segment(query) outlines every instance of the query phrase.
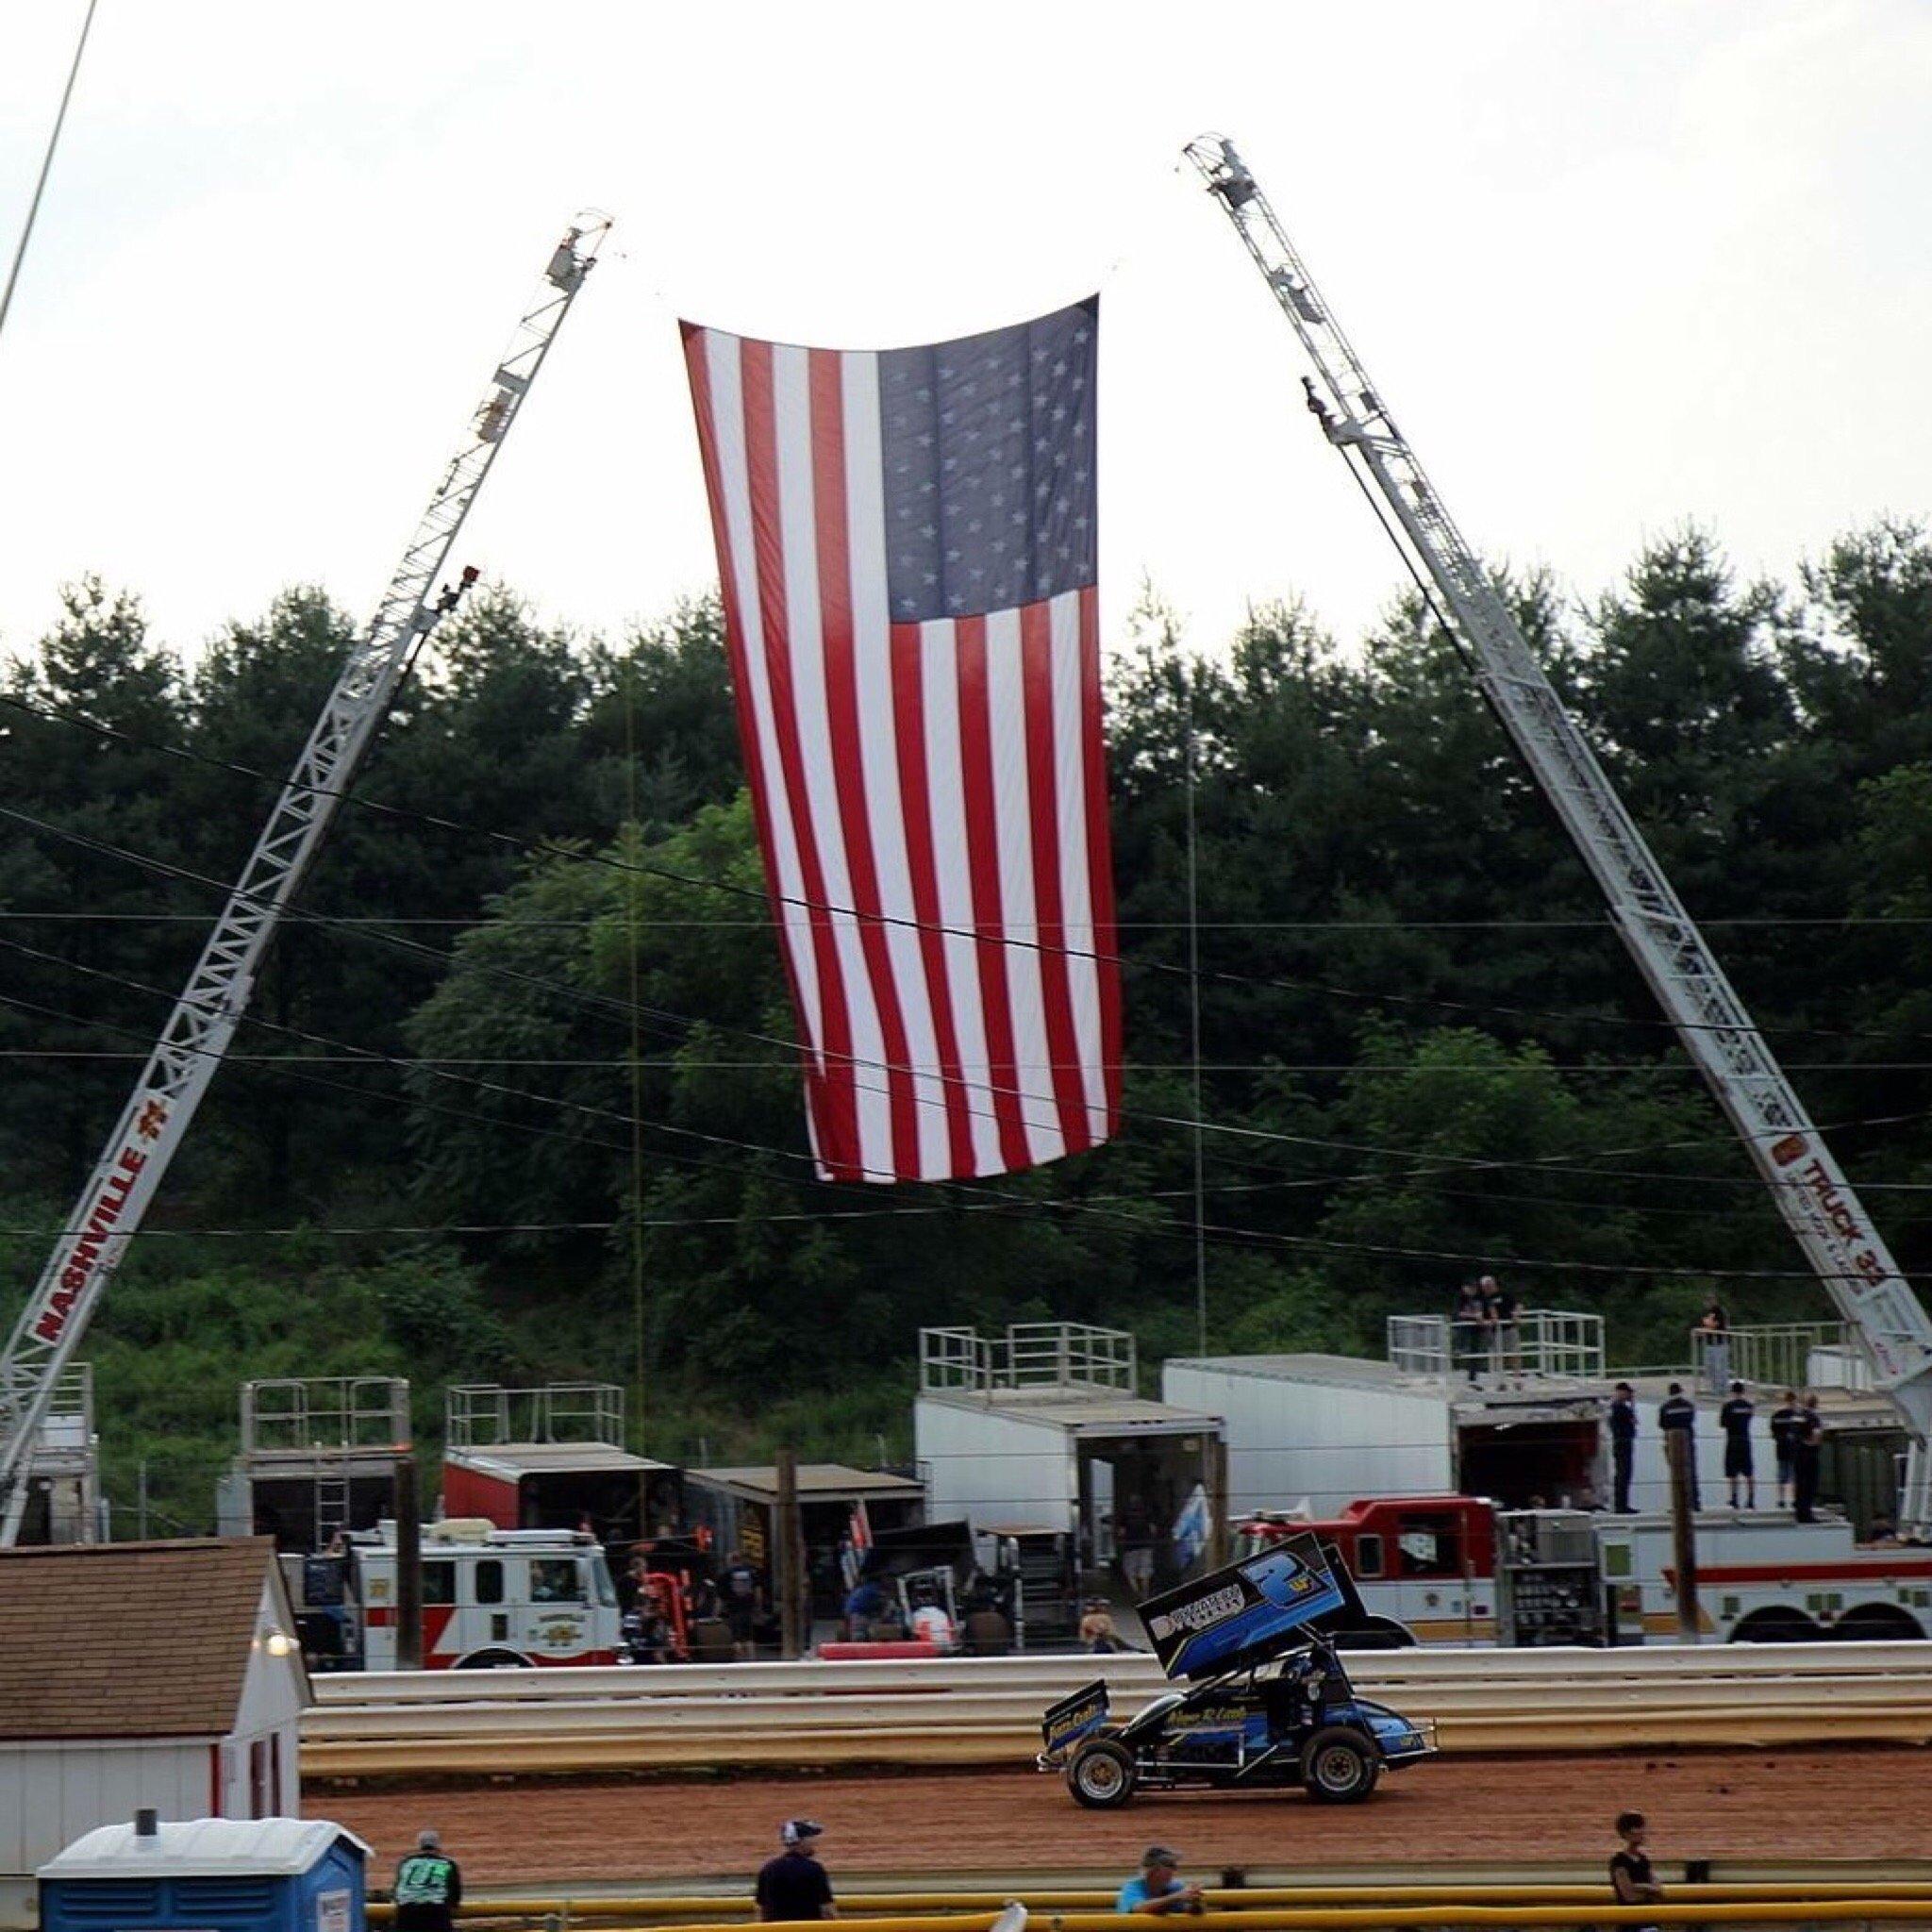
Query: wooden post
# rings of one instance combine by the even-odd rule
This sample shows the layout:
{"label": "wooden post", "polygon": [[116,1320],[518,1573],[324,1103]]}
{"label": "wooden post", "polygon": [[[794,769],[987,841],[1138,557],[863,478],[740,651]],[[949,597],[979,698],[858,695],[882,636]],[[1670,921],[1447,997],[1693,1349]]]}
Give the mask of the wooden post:
{"label": "wooden post", "polygon": [[774,1585],[778,1600],[782,1655],[789,1659],[799,1657],[804,1650],[805,1576],[797,1490],[796,1451],[783,1447],[776,1452],[773,1538]]}
{"label": "wooden post", "polygon": [[1662,1431],[1670,1477],[1675,1587],[1674,1593],[1679,1639],[1688,1642],[1699,1642],[1698,1585],[1692,1497],[1695,1476],[1694,1449],[1689,1430],[1674,1428]]}
{"label": "wooden post", "polygon": [[423,1668],[422,1568],[420,1513],[414,1454],[406,1453],[396,1457],[394,1468],[396,1547],[395,1613],[396,1617],[396,1669],[414,1670]]}

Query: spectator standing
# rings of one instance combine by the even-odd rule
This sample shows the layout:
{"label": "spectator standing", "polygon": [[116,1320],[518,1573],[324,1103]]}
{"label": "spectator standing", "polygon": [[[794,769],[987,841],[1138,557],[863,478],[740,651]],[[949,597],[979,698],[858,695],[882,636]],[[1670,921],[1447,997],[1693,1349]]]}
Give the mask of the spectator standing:
{"label": "spectator standing", "polygon": [[1458,1288],[1451,1317],[1452,1349],[1455,1360],[1464,1366],[1472,1386],[1478,1382],[1480,1363],[1483,1357],[1488,1317],[1481,1288],[1475,1279],[1465,1279]]}
{"label": "spectator standing", "polygon": [[1613,1480],[1613,1508],[1617,1514],[1634,1513],[1631,1498],[1631,1489],[1635,1441],[1638,1429],[1638,1415],[1632,1385],[1625,1380],[1616,1383],[1608,1412],[1608,1426],[1611,1443]]}
{"label": "spectator standing", "polygon": [[1108,1605],[1104,1599],[1093,1598],[1087,1601],[1078,1627],[1078,1639],[1082,1651],[1102,1656],[1114,1654],[1122,1648]]}
{"label": "spectator standing", "polygon": [[1722,1394],[1730,1377],[1729,1354],[1730,1325],[1727,1313],[1713,1288],[1708,1296],[1706,1307],[1693,1327],[1693,1346],[1701,1351],[1700,1362],[1707,1387],[1712,1394]]}
{"label": "spectator standing", "polygon": [[1815,1510],[1824,1428],[1819,1410],[1819,1398],[1815,1391],[1807,1391],[1800,1407],[1798,1430],[1793,1446],[1793,1512],[1796,1521],[1808,1524],[1816,1521]]}
{"label": "spectator standing", "polygon": [[1642,1813],[1625,1810],[1615,1820],[1615,1829],[1623,1844],[1609,1860],[1609,1875],[1616,1902],[1621,1905],[1661,1904],[1664,1890],[1656,1881],[1651,1862],[1643,1850],[1647,1828]]}
{"label": "spectator standing", "polygon": [[763,1582],[759,1572],[749,1562],[740,1549],[731,1550],[719,1580],[723,1612],[733,1641],[735,1656],[740,1660],[749,1660],[755,1656],[755,1630],[763,1601]]}
{"label": "spectator standing", "polygon": [[761,1867],[756,1882],[756,1900],[762,1922],[835,1920],[837,1912],[831,1882],[817,1855],[824,1828],[814,1821],[800,1818],[786,1821],[779,1829],[783,1851]]}
{"label": "spectator standing", "polygon": [[1755,1471],[1750,1428],[1756,1407],[1746,1397],[1744,1382],[1733,1379],[1729,1386],[1729,1395],[1719,1413],[1725,1439],[1724,1471],[1728,1486],[1730,1507],[1740,1508],[1740,1488],[1741,1483],[1747,1499],[1741,1507],[1755,1510]]}
{"label": "spectator standing", "polygon": [[417,1850],[400,1861],[393,1885],[394,1924],[399,1932],[452,1932],[454,1910],[461,1903],[462,1890],[458,1864],[443,1852],[439,1832],[425,1828],[418,1834]]}
{"label": "spectator standing", "polygon": [[1681,1432],[1684,1457],[1689,1475],[1690,1507],[1693,1511],[1701,1507],[1698,1486],[1694,1441],[1695,1404],[1685,1394],[1681,1383],[1674,1381],[1669,1384],[1667,1400],[1660,1406],[1658,1419],[1660,1430],[1664,1432],[1667,1464],[1669,1436],[1672,1431]]}
{"label": "spectator standing", "polygon": [[1150,1845],[1142,1855],[1140,1873],[1126,1881],[1118,1894],[1116,1911],[1124,1914],[1141,1912],[1156,1914],[1185,1913],[1197,1916],[1204,1909],[1200,1887],[1184,1883],[1178,1876],[1179,1854],[1159,1845]]}
{"label": "spectator standing", "polygon": [[843,1607],[847,1636],[850,1641],[861,1642],[871,1641],[874,1624],[886,1607],[886,1594],[875,1578],[861,1578],[847,1595]]}
{"label": "spectator standing", "polygon": [[1137,1602],[1151,1594],[1156,1534],[1153,1519],[1144,1502],[1137,1496],[1127,1501],[1121,1513],[1119,1537],[1122,1570],[1124,1580]]}
{"label": "spectator standing", "polygon": [[1513,1291],[1502,1287],[1494,1275],[1484,1275],[1480,1282],[1490,1342],[1491,1369],[1500,1380],[1506,1375],[1513,1379],[1520,1375],[1522,1364],[1519,1327],[1519,1302]]}
{"label": "spectator standing", "polygon": [[1770,1426],[1774,1450],[1776,1470],[1776,1507],[1782,1508],[1790,1505],[1796,1442],[1802,1427],[1802,1412],[1795,1391],[1788,1388],[1784,1391],[1780,1405],[1771,1414]]}

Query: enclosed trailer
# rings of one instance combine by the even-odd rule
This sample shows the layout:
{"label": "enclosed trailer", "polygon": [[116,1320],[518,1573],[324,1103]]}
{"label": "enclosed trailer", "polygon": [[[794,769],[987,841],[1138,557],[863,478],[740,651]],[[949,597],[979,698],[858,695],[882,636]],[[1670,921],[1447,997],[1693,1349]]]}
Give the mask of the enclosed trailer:
{"label": "enclosed trailer", "polygon": [[611,1384],[561,1384],[525,1389],[490,1385],[455,1385],[446,1391],[442,1513],[449,1518],[483,1518],[501,1529],[584,1530],[610,1547],[625,1547],[659,1530],[672,1534],[682,1528],[681,1474],[674,1466],[631,1452],[625,1446],[624,1391]]}
{"label": "enclosed trailer", "polygon": [[[349,1532],[367,1530],[396,1513],[397,1470],[411,1445],[409,1384],[398,1376],[254,1379],[242,1385],[240,1399],[241,1454],[218,1491],[218,1520],[224,1534],[269,1535],[281,1554],[297,1557],[324,1553]],[[293,1583],[300,1578],[300,1566],[285,1566]]]}
{"label": "enclosed trailer", "polygon": [[[906,1530],[925,1521],[926,1487],[916,1479],[883,1471],[866,1472],[838,1463],[800,1463],[794,1472],[801,1534],[813,1617],[833,1617],[841,1611],[848,1587],[842,1553],[874,1532]],[[686,1473],[686,1496],[695,1525],[709,1538],[713,1554],[721,1559],[736,1550],[770,1578],[776,1573],[778,1477],[774,1465],[695,1469]]]}
{"label": "enclosed trailer", "polygon": [[[1156,1576],[1165,1579],[1186,1567],[1174,1532],[1197,1487],[1212,1499],[1220,1489],[1221,1414],[1139,1395],[1135,1338],[1122,1330],[1059,1323],[1013,1324],[1001,1336],[982,1337],[970,1328],[923,1329],[921,1387],[915,1405],[915,1450],[935,1515],[966,1517],[985,1541],[1028,1529],[1073,1537],[1083,1567],[1106,1567],[1137,1532],[1154,1542]],[[985,1568],[997,1568],[991,1547],[980,1553]]]}

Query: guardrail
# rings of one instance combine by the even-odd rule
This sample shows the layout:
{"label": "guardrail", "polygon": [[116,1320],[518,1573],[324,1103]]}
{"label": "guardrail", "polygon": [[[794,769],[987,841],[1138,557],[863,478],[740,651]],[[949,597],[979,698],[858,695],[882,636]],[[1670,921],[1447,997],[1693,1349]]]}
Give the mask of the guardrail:
{"label": "guardrail", "polygon": [[[1382,1932],[1382,1928],[1494,1926],[1573,1927],[1790,1924],[1865,1924],[1932,1920],[1932,1901],[1904,1898],[1836,1901],[1699,1902],[1623,1906],[1604,1902],[1607,1886],[1598,1889],[1595,1904],[1507,1906],[1451,1904],[1417,1907],[1383,1906],[1255,1910],[1239,1914],[1240,1932]],[[865,1920],[869,1932],[993,1932],[996,1913],[897,1915]],[[1055,1932],[1119,1932],[1122,1917],[1112,1909],[1059,1912],[1032,1907],[1033,1921]],[[743,1921],[719,1920],[686,1927],[683,1932],[743,1932]]]}
{"label": "guardrail", "polygon": [[[1030,1759],[1043,1706],[1100,1674],[1121,1708],[1130,1709],[1166,1685],[1153,1657],[1043,1657],[815,1662],[575,1670],[374,1674],[316,1679],[318,1704],[304,1717],[304,1771],[316,1777],[522,1772],[542,1774],[729,1764],[1017,1764]],[[1435,1719],[1441,1746],[1451,1752],[1590,1750],[1625,1746],[1789,1744],[1814,1741],[1932,1742],[1932,1647],[1920,1642],[1829,1645],[1674,1647],[1631,1650],[1414,1651],[1358,1655],[1349,1668],[1363,1695],[1387,1699],[1413,1717]]]}
{"label": "guardrail", "polygon": [[[1391,1907],[1591,1906],[1606,1903],[1606,1885],[1548,1882],[1441,1885],[1349,1885],[1205,1889],[1203,1901],[1211,1912],[1240,1916],[1246,1927],[1259,1912],[1333,1907],[1380,1910]],[[466,1900],[455,1912],[459,1921],[494,1924],[554,1920],[560,1925],[582,1920],[686,1921],[758,1909],[751,1895],[710,1893],[684,1895],[482,1899]],[[1694,1903],[1741,1907],[1771,1903],[1871,1903],[1885,1900],[1932,1904],[1932,1883],[1827,1881],[1814,1884],[1715,1882],[1694,1886]],[[1012,1893],[935,1890],[840,1894],[841,1919],[953,1913],[948,1923],[962,1932],[968,1914],[996,1914]],[[1112,1912],[1115,1890],[1018,1886],[1031,1913]],[[366,1908],[372,1924],[392,1923],[393,1905],[375,1901]]]}

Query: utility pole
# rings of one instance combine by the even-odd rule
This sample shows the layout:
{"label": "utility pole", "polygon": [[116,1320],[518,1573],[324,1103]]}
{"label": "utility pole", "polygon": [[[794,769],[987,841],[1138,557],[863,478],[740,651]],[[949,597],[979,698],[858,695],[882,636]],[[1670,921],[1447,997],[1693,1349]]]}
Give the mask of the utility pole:
{"label": "utility pole", "polygon": [[411,1450],[396,1457],[394,1472],[396,1546],[396,1669],[412,1671],[423,1668],[422,1568],[420,1514],[415,1458]]}
{"label": "utility pole", "polygon": [[1674,1593],[1679,1640],[1695,1644],[1701,1638],[1698,1608],[1698,1585],[1693,1499],[1695,1476],[1694,1446],[1689,1429],[1672,1428],[1662,1431],[1670,1481],[1675,1584]]}
{"label": "utility pole", "polygon": [[798,1503],[796,1453],[789,1447],[777,1450],[775,1460],[775,1497],[773,1544],[774,1588],[778,1596],[782,1656],[789,1660],[801,1657],[805,1649],[803,1553]]}
{"label": "utility pole", "polygon": [[1208,1515],[1208,1523],[1205,1553],[1208,1571],[1218,1570],[1226,1563],[1228,1543],[1227,1505],[1228,1461],[1226,1441],[1219,1434],[1211,1434],[1205,1440],[1205,1487]]}

